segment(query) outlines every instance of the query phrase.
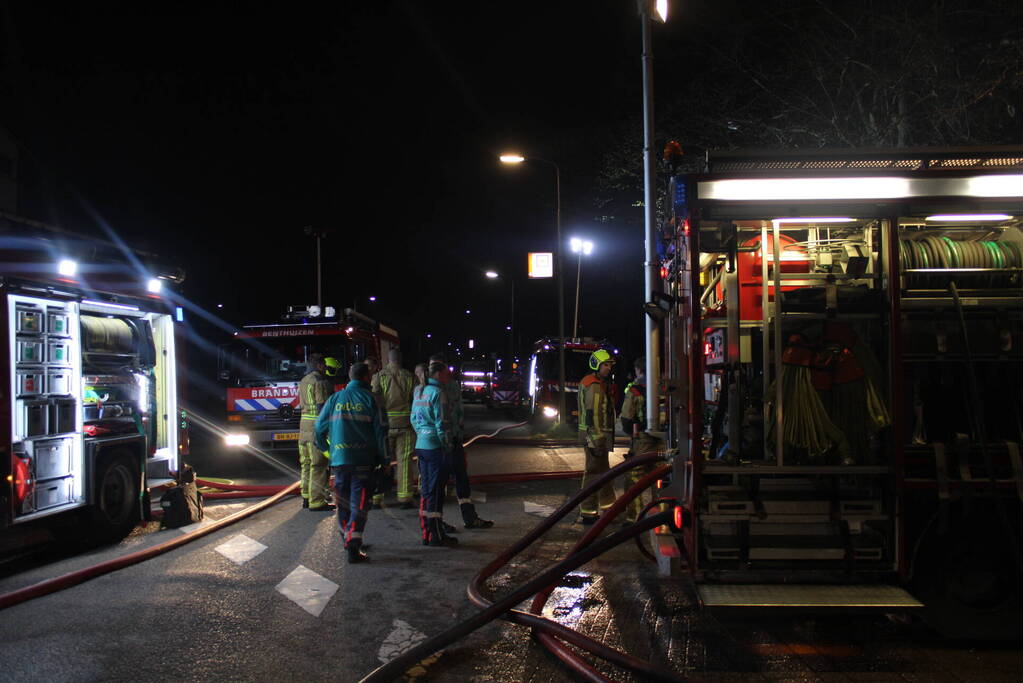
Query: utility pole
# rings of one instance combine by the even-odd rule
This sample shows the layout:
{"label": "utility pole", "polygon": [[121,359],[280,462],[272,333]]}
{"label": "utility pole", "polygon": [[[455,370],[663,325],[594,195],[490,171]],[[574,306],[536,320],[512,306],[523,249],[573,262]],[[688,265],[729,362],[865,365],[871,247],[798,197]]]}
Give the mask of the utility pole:
{"label": "utility pole", "polygon": [[316,305],[323,311],[322,282],[322,265],[321,242],[333,230],[327,229],[318,229],[311,226],[304,226],[304,233],[308,236],[313,237],[316,241]]}

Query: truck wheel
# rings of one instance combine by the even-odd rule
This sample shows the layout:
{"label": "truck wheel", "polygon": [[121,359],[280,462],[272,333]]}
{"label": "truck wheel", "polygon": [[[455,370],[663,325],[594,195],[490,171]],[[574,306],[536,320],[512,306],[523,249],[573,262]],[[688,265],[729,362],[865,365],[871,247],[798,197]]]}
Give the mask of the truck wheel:
{"label": "truck wheel", "polygon": [[98,539],[112,541],[120,540],[130,532],[139,520],[138,508],[140,495],[140,488],[138,471],[130,456],[123,452],[115,452],[101,459],[98,464],[96,482],[96,499],[93,506],[91,523],[93,535]]}

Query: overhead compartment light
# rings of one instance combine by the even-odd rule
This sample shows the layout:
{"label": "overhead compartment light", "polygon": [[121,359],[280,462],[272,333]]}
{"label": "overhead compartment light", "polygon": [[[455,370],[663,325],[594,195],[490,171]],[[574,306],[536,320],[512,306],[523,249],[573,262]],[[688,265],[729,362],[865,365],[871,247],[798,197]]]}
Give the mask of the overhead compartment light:
{"label": "overhead compartment light", "polygon": [[925,220],[933,222],[969,222],[992,221],[1001,221],[1010,220],[1013,216],[1006,214],[938,214],[925,217]]}

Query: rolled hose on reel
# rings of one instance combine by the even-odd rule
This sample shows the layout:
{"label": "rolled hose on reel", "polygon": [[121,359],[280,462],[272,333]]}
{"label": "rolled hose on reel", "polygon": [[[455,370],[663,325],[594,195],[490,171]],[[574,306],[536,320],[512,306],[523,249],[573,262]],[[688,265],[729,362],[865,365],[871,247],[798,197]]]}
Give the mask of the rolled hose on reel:
{"label": "rolled hose on reel", "polygon": [[[916,239],[899,239],[899,262],[901,270],[939,269],[963,271],[955,273],[956,280],[969,288],[1001,288],[1018,287],[1021,283],[1020,273],[1009,270],[1023,268],[1023,250],[1013,242],[1006,240],[957,240],[944,236],[929,235]],[[948,274],[906,273],[907,284],[914,288],[935,288],[946,289]]]}

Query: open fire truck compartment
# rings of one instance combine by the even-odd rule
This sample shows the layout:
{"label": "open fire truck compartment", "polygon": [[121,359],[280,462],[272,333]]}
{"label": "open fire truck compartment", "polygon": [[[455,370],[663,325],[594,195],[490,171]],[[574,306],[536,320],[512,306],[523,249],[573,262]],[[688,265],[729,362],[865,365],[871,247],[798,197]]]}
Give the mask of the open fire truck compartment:
{"label": "open fire truck compartment", "polygon": [[[669,184],[670,216],[664,227],[661,310],[668,309],[663,331],[668,446],[675,455],[670,490],[681,500],[686,522],[677,539],[706,604],[726,606],[804,604],[893,607],[952,603],[971,613],[1021,603],[1023,470],[1019,449],[1023,431],[1023,153],[1023,148],[727,153],[680,159]],[[914,597],[891,589],[905,585]]]}
{"label": "open fire truck compartment", "polygon": [[0,528],[26,523],[46,524],[67,512],[84,511],[98,535],[113,537],[125,534],[149,512],[149,489],[169,482],[188,446],[186,416],[178,409],[178,387],[176,310],[159,294],[163,287],[183,280],[181,271],[163,268],[141,251],[124,254],[126,248],[4,214],[0,218],[0,317],[4,322],[0,343],[4,357],[0,409],[0,475]]}

